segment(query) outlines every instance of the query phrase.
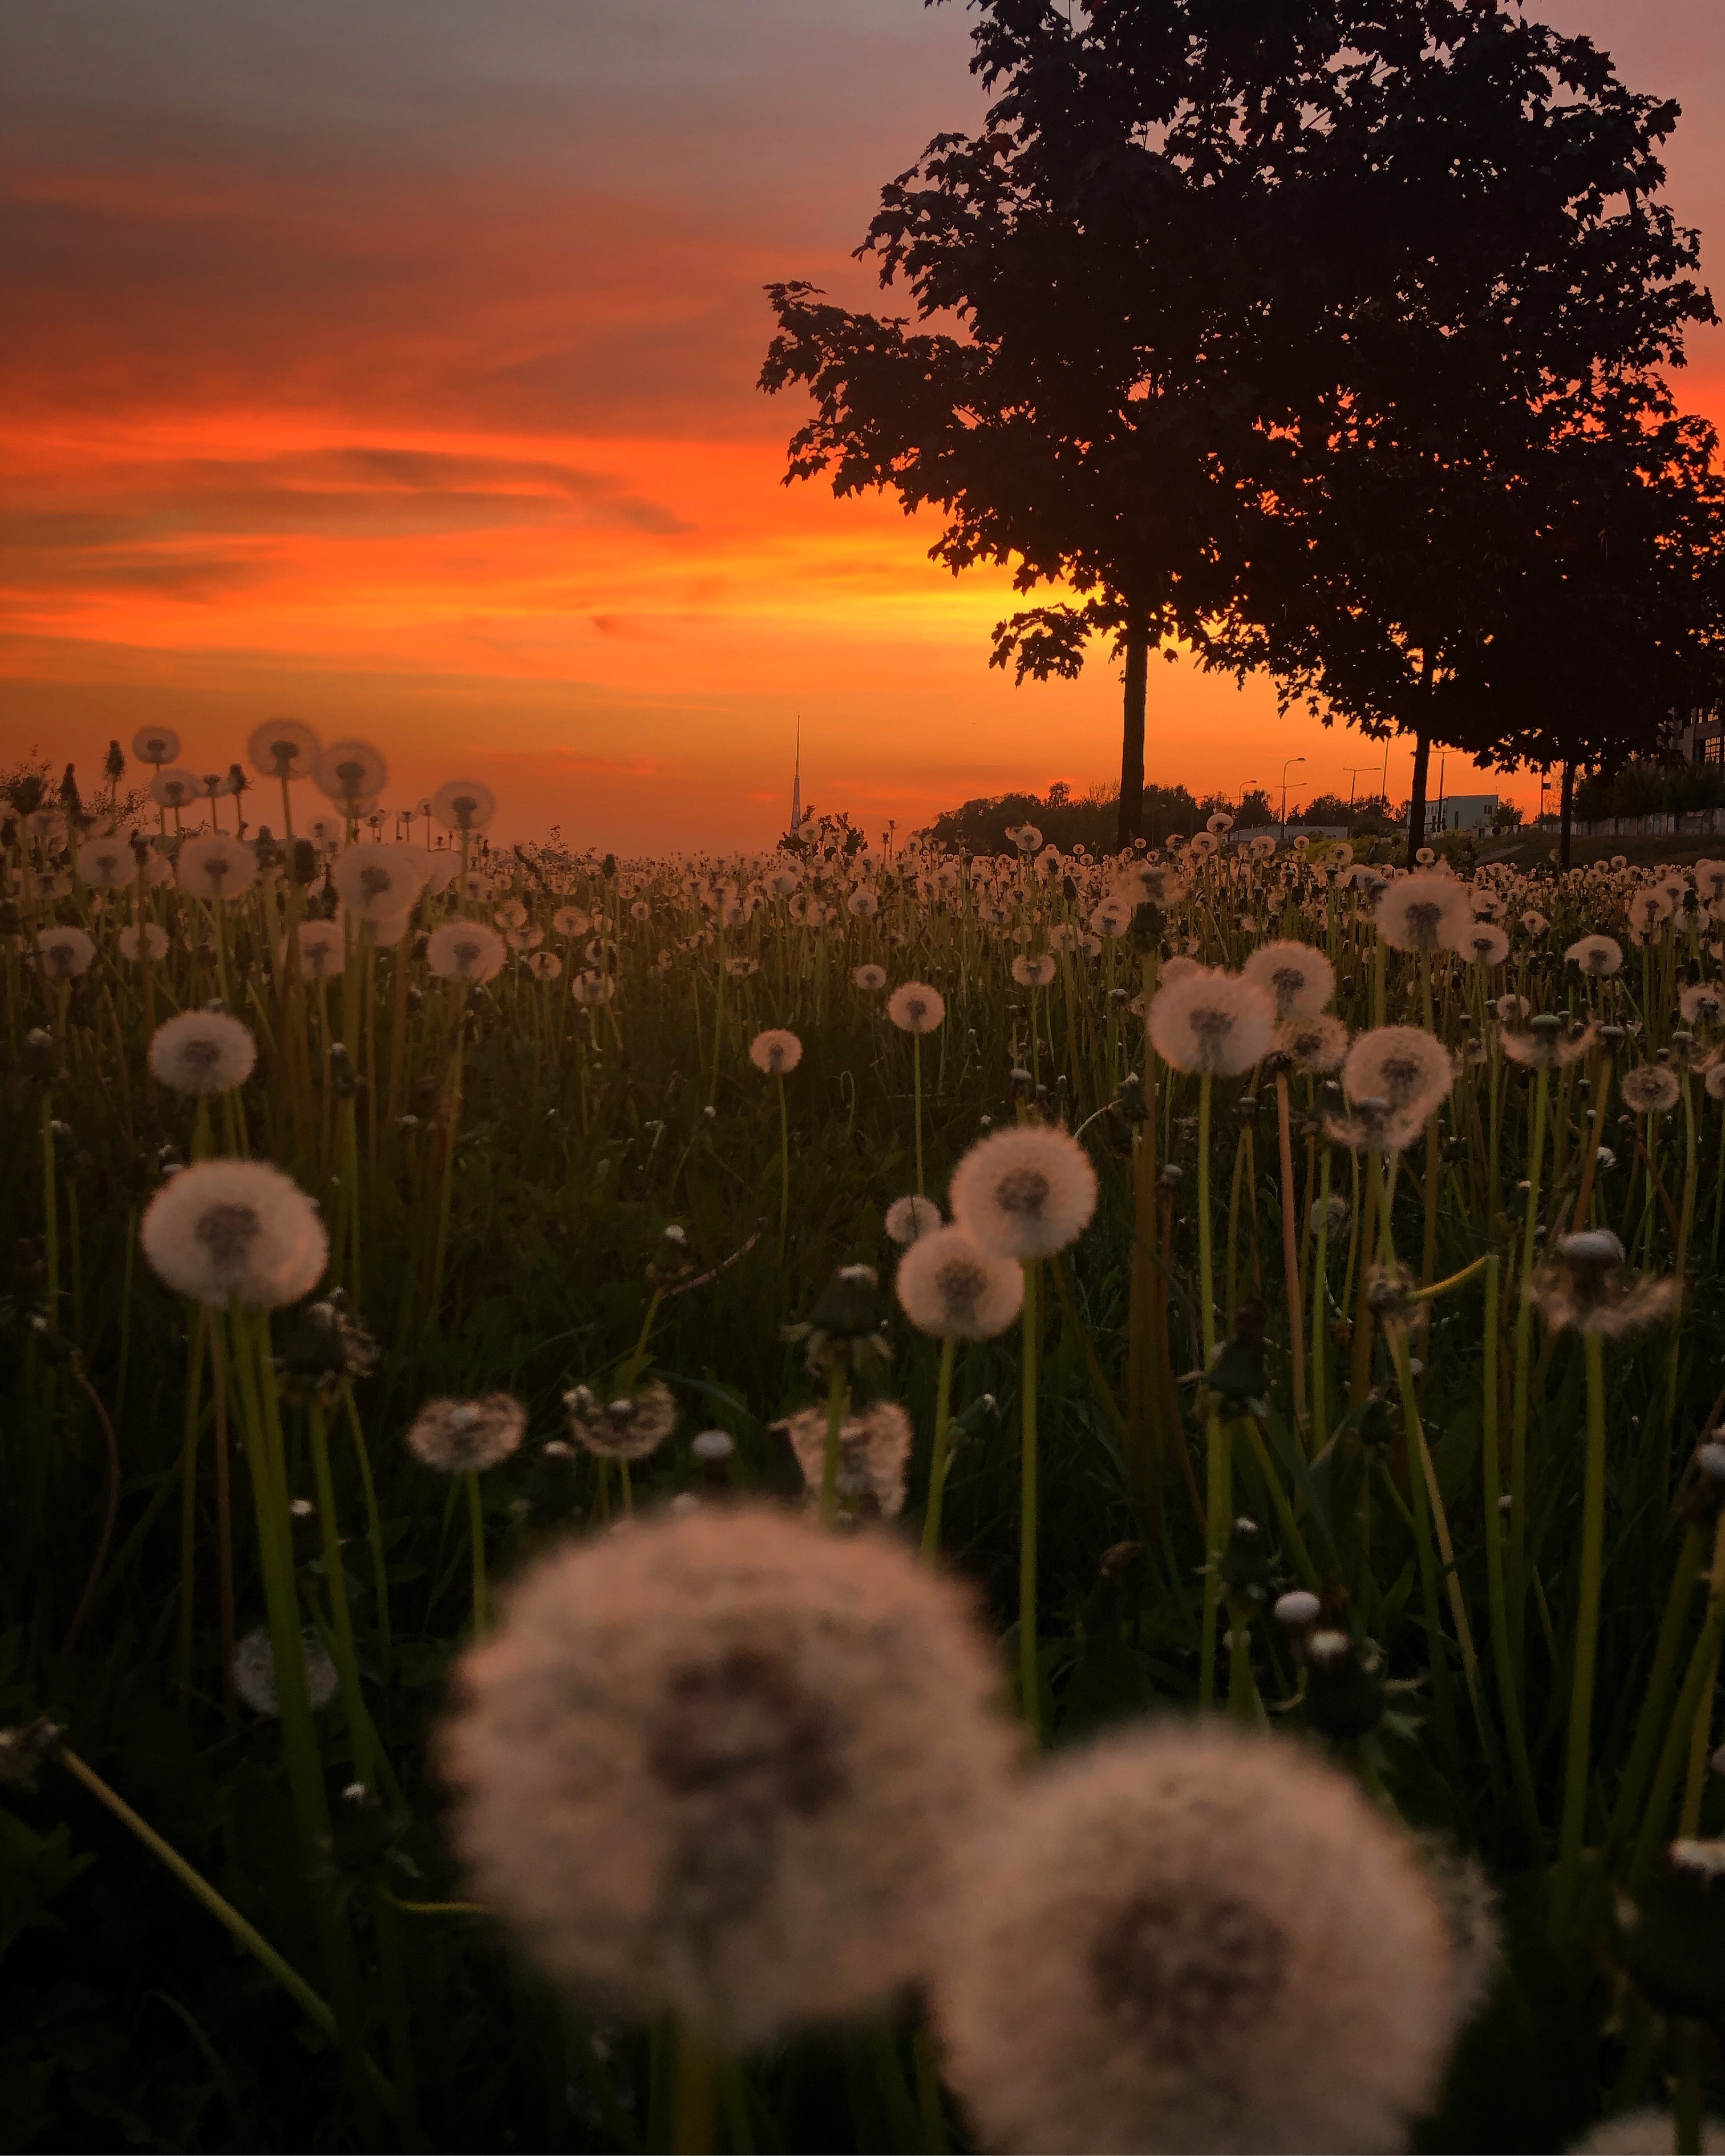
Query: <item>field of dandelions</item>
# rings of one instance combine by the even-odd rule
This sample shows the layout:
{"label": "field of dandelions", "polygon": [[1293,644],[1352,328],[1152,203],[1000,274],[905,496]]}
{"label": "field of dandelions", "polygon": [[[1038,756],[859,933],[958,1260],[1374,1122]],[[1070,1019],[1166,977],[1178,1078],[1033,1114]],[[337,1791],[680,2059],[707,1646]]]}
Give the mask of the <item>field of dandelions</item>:
{"label": "field of dandelions", "polygon": [[200,778],[155,728],[94,779],[16,778],[0,825],[4,1423],[0,1433],[0,2141],[6,2148],[1038,2150],[1700,2149],[1725,2076],[1725,1786],[1712,1762],[1725,1604],[1725,867],[1451,871],[1211,831],[1111,860],[1060,855],[1026,826],[1002,859],[870,853],[824,824],[765,859],[636,863],[491,843],[492,793],[460,779],[397,813],[377,751],[268,721],[227,777]]}

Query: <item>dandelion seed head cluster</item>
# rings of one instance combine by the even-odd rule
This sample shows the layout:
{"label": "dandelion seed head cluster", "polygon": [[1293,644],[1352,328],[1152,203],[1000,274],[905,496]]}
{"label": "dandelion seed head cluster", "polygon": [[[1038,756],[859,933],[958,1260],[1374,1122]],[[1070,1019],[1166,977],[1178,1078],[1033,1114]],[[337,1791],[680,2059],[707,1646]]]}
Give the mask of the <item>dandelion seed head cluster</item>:
{"label": "dandelion seed head cluster", "polygon": [[1177,1070],[1214,1077],[1240,1076],[1263,1059],[1274,1043],[1276,1005],[1270,991],[1244,976],[1195,968],[1169,978],[1172,968],[1164,967],[1160,987],[1147,1013],[1150,1037],[1158,1055]]}
{"label": "dandelion seed head cluster", "polygon": [[1081,1145],[1066,1132],[1048,1127],[1025,1126],[993,1132],[967,1152],[952,1178],[951,1202],[955,1220],[985,1250],[1008,1258],[1021,1260],[1050,1255],[1073,1241],[1090,1223],[1098,1198],[1096,1172]]}
{"label": "dandelion seed head cluster", "polygon": [[316,1205],[297,1184],[275,1168],[256,1161],[205,1160],[185,1168],[160,1187],[141,1218],[140,1240],[146,1261],[171,1289],[216,1308],[236,1301],[250,1308],[274,1308],[298,1301],[316,1286],[328,1261],[328,1238]]}
{"label": "dandelion seed head cluster", "polygon": [[148,1066],[156,1079],[175,1092],[193,1096],[211,1096],[227,1092],[244,1083],[253,1072],[257,1057],[256,1039],[244,1024],[223,1012],[185,1012],[159,1026],[151,1038],[148,1052]]}
{"label": "dandelion seed head cluster", "polygon": [[434,1399],[424,1403],[404,1435],[407,1447],[423,1465],[447,1475],[480,1472],[501,1463],[518,1449],[526,1430],[526,1412],[521,1402],[510,1394],[498,1392],[475,1399]]}
{"label": "dandelion seed head cluster", "polygon": [[586,1385],[575,1387],[563,1397],[572,1435],[584,1449],[602,1457],[628,1460],[644,1458],[657,1450],[670,1435],[676,1426],[677,1411],[674,1397],[662,1381],[655,1379],[629,1394],[602,1402]]}

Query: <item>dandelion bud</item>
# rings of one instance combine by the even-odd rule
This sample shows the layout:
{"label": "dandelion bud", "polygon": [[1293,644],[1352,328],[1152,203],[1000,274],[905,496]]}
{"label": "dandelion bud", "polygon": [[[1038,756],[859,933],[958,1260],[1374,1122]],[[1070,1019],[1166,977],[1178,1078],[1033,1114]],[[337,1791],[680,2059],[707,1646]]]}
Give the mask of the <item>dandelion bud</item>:
{"label": "dandelion bud", "polygon": [[1346,1632],[1332,1630],[1313,1631],[1304,1643],[1303,1657],[1306,1670],[1305,1714],[1310,1726],[1335,1743],[1348,1743],[1369,1733],[1381,1721],[1386,1700],[1382,1681],[1365,1661]]}
{"label": "dandelion bud", "polygon": [[296,1566],[306,1566],[322,1553],[317,1507],[308,1500],[299,1498],[290,1502],[289,1511],[293,1556]]}
{"label": "dandelion bud", "polygon": [[1317,1595],[1304,1589],[1287,1592],[1278,1597],[1273,1606],[1272,1613],[1277,1623],[1290,1632],[1306,1632],[1317,1625],[1322,1608]]}
{"label": "dandelion bud", "polygon": [[835,1270],[813,1310],[809,1322],[817,1331],[830,1337],[847,1342],[875,1333],[878,1322],[874,1300],[879,1277],[872,1267],[860,1264],[841,1266]]}
{"label": "dandelion bud", "polygon": [[1218,1563],[1218,1575],[1227,1594],[1260,1605],[1267,1599],[1271,1577],[1270,1551],[1260,1522],[1250,1514],[1242,1514],[1234,1521],[1228,1542]]}

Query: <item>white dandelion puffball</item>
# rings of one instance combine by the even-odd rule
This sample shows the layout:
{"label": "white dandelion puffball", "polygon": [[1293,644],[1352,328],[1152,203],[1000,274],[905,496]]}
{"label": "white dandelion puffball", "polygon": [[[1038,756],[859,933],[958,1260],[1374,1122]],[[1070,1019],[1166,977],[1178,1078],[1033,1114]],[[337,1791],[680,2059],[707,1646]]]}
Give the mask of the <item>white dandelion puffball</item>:
{"label": "white dandelion puffball", "polygon": [[[235,1692],[257,1715],[278,1717],[280,1708],[275,1659],[269,1630],[261,1626],[244,1635],[234,1646],[230,1666]],[[340,1686],[336,1670],[316,1629],[307,1626],[300,1637],[308,1702],[315,1712],[332,1702]]]}
{"label": "white dandelion puffball", "polygon": [[170,727],[150,726],[141,728],[135,734],[131,744],[133,754],[142,762],[158,768],[172,764],[181,753],[182,746],[179,736]]}
{"label": "white dandelion puffball", "polygon": [[854,985],[865,993],[876,993],[886,985],[887,976],[884,968],[876,964],[866,963],[857,967],[853,975]]}
{"label": "white dandelion puffball", "polygon": [[431,797],[430,811],[434,819],[453,832],[469,832],[484,829],[494,819],[497,804],[494,792],[483,783],[470,778],[448,781]]}
{"label": "white dandelion puffball", "polygon": [[1170,979],[1164,968],[1163,982],[1150,1005],[1147,1023],[1156,1052],[1174,1069],[1214,1076],[1236,1076],[1251,1069],[1271,1049],[1276,1025],[1276,1006],[1271,993],[1254,981],[1227,972],[1196,970]]}
{"label": "white dandelion puffball", "polygon": [[110,836],[96,839],[82,846],[77,855],[80,877],[95,890],[110,891],[122,888],[135,880],[139,873],[139,864],[131,844],[123,839]]}
{"label": "white dandelion puffball", "polygon": [[537,1961],[583,1997],[634,2020],[670,2011],[737,2051],[771,2042],[793,2026],[870,2011],[927,1969],[956,1853],[997,1800],[1016,1742],[998,1712],[995,1656],[969,1623],[967,1598],[880,1535],[865,1532],[839,1539],[780,1512],[706,1507],[562,1550],[525,1577],[510,1597],[501,1629],[459,1666],[458,1709],[444,1732],[443,1769],[457,1793],[454,1830],[477,1897],[514,1924]]}
{"label": "white dandelion puffball", "polygon": [[328,1260],[328,1238],[313,1200],[285,1174],[260,1161],[207,1160],[183,1168],[159,1188],[143,1216],[140,1238],[148,1263],[168,1287],[213,1307],[225,1306],[235,1298],[249,1307],[276,1307],[297,1301],[317,1285]]}
{"label": "white dandelion puffball", "polygon": [[943,1226],[922,1235],[906,1251],[899,1265],[895,1285],[898,1300],[913,1325],[930,1336],[977,1341],[995,1337],[1014,1322],[1023,1306],[1023,1267],[1009,1258],[988,1252],[962,1226]]}
{"label": "white dandelion puffball", "polygon": [[195,773],[182,768],[157,770],[150,783],[149,793],[158,806],[177,810],[194,805],[203,798],[201,786]]}
{"label": "white dandelion puffball", "polygon": [[243,894],[257,881],[256,851],[247,841],[217,832],[189,839],[182,844],[176,865],[181,887],[204,900],[228,900]]}
{"label": "white dandelion puffball", "polygon": [[87,971],[96,956],[96,946],[85,932],[74,926],[45,928],[33,937],[33,946],[44,974],[49,979],[64,983],[80,976]]}
{"label": "white dandelion puffball", "polygon": [[214,1095],[229,1091],[244,1083],[256,1065],[256,1039],[246,1025],[224,1012],[186,1011],[157,1027],[150,1041],[147,1059],[150,1070],[157,1081],[176,1092],[190,1096]]}
{"label": "white dandelion puffball", "polygon": [[615,994],[615,978],[596,970],[585,970],[574,976],[571,984],[571,993],[575,1003],[586,1007],[597,1007],[610,1000]]}
{"label": "white dandelion puffball", "polygon": [[491,979],[502,969],[507,950],[501,936],[488,923],[465,919],[448,921],[433,932],[427,942],[426,963],[432,974],[441,978],[480,984]]}
{"label": "white dandelion puffball", "polygon": [[1453,935],[1450,947],[1470,963],[1488,968],[1503,964],[1510,952],[1510,938],[1505,929],[1487,919],[1471,919]]}
{"label": "white dandelion puffball", "polygon": [[846,901],[847,911],[856,918],[872,918],[879,913],[880,903],[878,896],[874,891],[865,887],[858,887],[851,891]]}
{"label": "white dandelion puffball", "polygon": [[1035,957],[1019,955],[1013,959],[1011,969],[1014,980],[1021,985],[1033,987],[1050,986],[1055,976],[1058,963],[1053,956],[1045,954]]}
{"label": "white dandelion puffball", "polygon": [[1067,1132],[1049,1127],[1022,1126],[993,1132],[968,1150],[953,1174],[950,1194],[954,1219],[987,1251],[1019,1260],[1048,1255],[1072,1242],[1088,1224],[1094,1212],[1098,1192],[1096,1173],[1083,1147]]}
{"label": "white dandelion puffball", "polygon": [[1679,998],[1679,1009],[1685,1024],[1692,1028],[1700,1025],[1717,1025],[1725,1005],[1725,992],[1717,982],[1693,983],[1682,990]]}
{"label": "white dandelion puffball", "polygon": [[157,962],[167,956],[170,945],[167,932],[155,922],[145,922],[141,928],[129,924],[119,931],[118,946],[121,957],[136,964],[145,960]]}
{"label": "white dandelion puffball", "polygon": [[1372,1099],[1384,1101],[1394,1118],[1422,1125],[1447,1096],[1455,1081],[1455,1067],[1449,1050],[1422,1028],[1385,1025],[1357,1035],[1343,1066],[1343,1085],[1351,1101]]}
{"label": "white dandelion puffball", "polygon": [[1278,1022],[1294,1017],[1312,1017],[1322,1012],[1332,999],[1335,988],[1334,970],[1326,955],[1312,947],[1295,941],[1272,941],[1257,947],[1247,957],[1242,968],[1243,976],[1271,995]]}
{"label": "white dandelion puffball", "polygon": [[906,1247],[943,1225],[943,1217],[937,1204],[923,1195],[911,1194],[896,1199],[888,1208],[883,1220],[886,1235],[896,1244]]}
{"label": "white dandelion puffball", "polygon": [[1322,1011],[1314,1016],[1289,1019],[1276,1029],[1276,1046],[1288,1056],[1295,1070],[1305,1075],[1327,1074],[1339,1068],[1347,1053],[1350,1036],[1343,1021],[1333,1014]]}
{"label": "white dandelion puffball", "polygon": [[422,848],[381,844],[349,846],[338,855],[331,870],[330,879],[347,908],[359,918],[370,921],[405,916],[424,890],[429,867]]}
{"label": "white dandelion puffball", "polygon": [[945,1001],[937,990],[925,983],[913,981],[904,983],[892,993],[887,1002],[887,1014],[895,1026],[917,1036],[932,1033],[940,1026],[945,1015]]}
{"label": "white dandelion puffball", "polygon": [[590,915],[580,906],[569,906],[559,908],[552,915],[552,925],[555,932],[567,938],[585,937],[590,932],[593,925]]}
{"label": "white dandelion puffball", "polygon": [[794,1070],[801,1061],[803,1051],[801,1040],[794,1033],[784,1029],[768,1029],[756,1035],[749,1048],[750,1060],[757,1069],[768,1075],[780,1075]]}
{"label": "white dandelion puffball", "polygon": [[406,1434],[405,1443],[423,1465],[449,1475],[482,1471],[502,1462],[518,1449],[526,1429],[526,1411],[518,1399],[502,1392],[473,1399],[434,1399],[423,1404]]}
{"label": "white dandelion puffball", "polygon": [[351,815],[357,805],[373,800],[388,783],[388,762],[374,745],[356,738],[327,743],[318,753],[311,772],[317,788],[330,799],[341,803]]}
{"label": "white dandelion puffball", "polygon": [[[300,973],[309,978],[330,978],[341,975],[345,969],[346,941],[341,924],[326,919],[303,921],[295,932]],[[285,938],[280,949],[281,963],[285,963],[288,946]]]}
{"label": "white dandelion puffball", "polygon": [[1682,1092],[1679,1077],[1666,1065],[1646,1063],[1624,1072],[1620,1081],[1620,1092],[1625,1106],[1635,1113],[1654,1115],[1666,1113],[1676,1106]]}
{"label": "white dandelion puffball", "polygon": [[290,717],[267,719],[253,730],[248,739],[247,753],[254,771],[264,777],[291,781],[311,777],[321,748],[319,738],[310,726]]}
{"label": "white dandelion puffball", "polygon": [[1584,937],[1568,947],[1564,954],[1566,963],[1576,965],[1584,974],[1596,979],[1615,976],[1620,969],[1623,961],[1622,947],[1614,938],[1601,934]]}
{"label": "white dandelion puffball", "polygon": [[1391,947],[1404,952],[1432,953],[1451,946],[1454,938],[1472,924],[1472,914],[1466,887],[1453,876],[1435,872],[1401,876],[1382,891],[1373,917],[1378,932]]}
{"label": "white dandelion puffball", "polygon": [[1413,1848],[1343,1775],[1286,1741],[1193,1724],[1108,1739],[1040,1776],[1010,1799],[968,1853],[958,1905],[943,1928],[934,1997],[948,2077],[988,2146],[1014,2152],[1376,2151],[1404,2147],[1409,2123],[1432,2099],[1454,2029],[1451,1956],[1443,1913]]}

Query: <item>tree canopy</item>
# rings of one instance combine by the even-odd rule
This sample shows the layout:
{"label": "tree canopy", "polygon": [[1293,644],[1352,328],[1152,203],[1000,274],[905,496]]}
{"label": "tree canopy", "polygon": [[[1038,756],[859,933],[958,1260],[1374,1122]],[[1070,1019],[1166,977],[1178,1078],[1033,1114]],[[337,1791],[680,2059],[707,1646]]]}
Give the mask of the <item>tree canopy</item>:
{"label": "tree canopy", "polygon": [[[1670,418],[1656,370],[1681,363],[1683,329],[1712,312],[1692,276],[1697,244],[1660,199],[1659,148],[1677,108],[1629,91],[1603,54],[1495,0],[1305,0],[1273,8],[1228,0],[1097,0],[1070,18],[1044,0],[981,0],[972,64],[996,95],[980,133],[937,136],[916,166],[888,185],[860,252],[912,295],[916,320],[843,311],[801,282],[768,288],[778,323],[761,377],[768,390],[806,385],[816,410],[792,440],[787,479],[824,475],[839,494],[880,486],[944,519],[931,556],[951,570],[1004,563],[1021,593],[1067,589],[998,624],[991,659],[1023,678],[1074,674],[1098,634],[1125,660],[1120,840],[1137,833],[1148,653],[1185,643],[1212,665],[1270,667],[1287,686],[1373,731],[1410,725],[1427,738],[1455,652],[1502,635],[1517,589],[1466,546],[1482,501],[1495,509],[1499,567],[1520,562],[1525,535],[1505,511],[1554,444],[1584,438],[1602,412]],[[1476,670],[1468,725],[1502,711]]]}

